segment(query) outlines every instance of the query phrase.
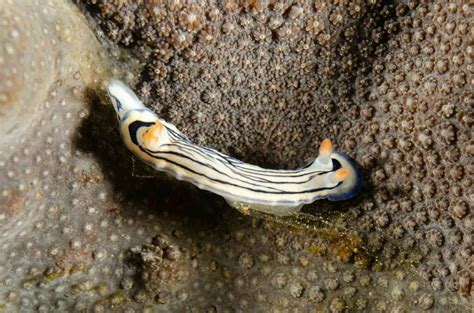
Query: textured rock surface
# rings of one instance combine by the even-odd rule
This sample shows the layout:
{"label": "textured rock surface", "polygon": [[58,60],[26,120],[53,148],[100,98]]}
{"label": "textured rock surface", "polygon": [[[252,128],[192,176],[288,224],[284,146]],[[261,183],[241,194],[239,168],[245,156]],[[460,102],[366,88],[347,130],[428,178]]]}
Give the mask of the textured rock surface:
{"label": "textured rock surface", "polygon": [[[46,311],[74,310],[115,311],[304,311],[465,312],[472,297],[472,177],[473,169],[472,114],[472,8],[465,2],[406,3],[393,5],[283,1],[233,1],[197,3],[175,0],[162,4],[145,1],[90,1],[76,1],[104,43],[100,47],[75,9],[59,1],[44,2],[24,1],[19,6],[7,1],[0,4],[2,22],[0,60],[1,71],[0,90],[0,131],[7,134],[0,139],[0,307],[10,312],[19,309]],[[364,170],[366,182],[362,194],[352,201],[333,203],[324,202],[305,207],[306,214],[274,221],[241,215],[227,206],[220,198],[159,175],[155,178],[142,166],[134,163],[120,141],[113,112],[98,83],[121,74],[125,63],[130,81],[138,67],[138,89],[146,103],[197,141],[253,163],[276,167],[297,167],[315,155],[320,138],[331,137],[339,150],[354,157]],[[131,51],[135,57],[119,61],[118,51]]]}

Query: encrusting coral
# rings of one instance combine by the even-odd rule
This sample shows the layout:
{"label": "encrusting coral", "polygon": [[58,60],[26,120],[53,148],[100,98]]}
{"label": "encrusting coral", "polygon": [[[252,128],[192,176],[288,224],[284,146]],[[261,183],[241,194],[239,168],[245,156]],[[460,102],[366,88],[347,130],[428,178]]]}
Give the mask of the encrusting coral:
{"label": "encrusting coral", "polygon": [[[12,311],[21,306],[27,310],[122,310],[128,312],[148,310],[247,311],[415,311],[464,312],[472,308],[472,185],[474,146],[472,140],[472,6],[467,1],[433,2],[396,1],[392,3],[365,1],[136,1],[76,0],[102,44],[93,39],[78,11],[58,0],[39,7],[27,0],[16,10],[12,0],[0,3],[3,24],[0,64],[5,79],[0,79],[0,159],[0,306]],[[148,170],[133,162],[119,139],[113,110],[98,83],[125,71],[146,104],[200,144],[204,144],[251,163],[274,168],[301,166],[314,157],[322,138],[331,138],[338,149],[354,158],[361,166],[366,180],[361,195],[351,201],[318,203],[304,207],[305,214],[275,220],[244,216],[228,207],[222,199],[159,175],[150,179]],[[84,38],[74,46],[74,38]]]}

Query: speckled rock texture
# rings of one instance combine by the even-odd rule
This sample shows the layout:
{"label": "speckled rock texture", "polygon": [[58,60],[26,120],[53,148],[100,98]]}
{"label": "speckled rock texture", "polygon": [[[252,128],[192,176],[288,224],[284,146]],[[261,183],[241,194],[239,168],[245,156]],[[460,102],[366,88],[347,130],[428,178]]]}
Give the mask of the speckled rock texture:
{"label": "speckled rock texture", "polygon": [[[0,312],[80,312],[467,312],[473,309],[473,153],[473,8],[467,0],[419,2],[250,0],[198,1],[133,1],[75,0],[74,4],[60,0],[0,1],[0,216]],[[252,163],[275,168],[295,168],[315,157],[321,138],[331,138],[338,150],[353,157],[360,165],[365,179],[361,195],[347,202],[321,201],[304,207],[302,214],[282,219],[254,213],[248,217],[227,206],[221,198],[151,171],[133,159],[121,142],[114,112],[102,87],[112,77],[121,78],[133,86],[146,104],[186,133],[193,140]]]}

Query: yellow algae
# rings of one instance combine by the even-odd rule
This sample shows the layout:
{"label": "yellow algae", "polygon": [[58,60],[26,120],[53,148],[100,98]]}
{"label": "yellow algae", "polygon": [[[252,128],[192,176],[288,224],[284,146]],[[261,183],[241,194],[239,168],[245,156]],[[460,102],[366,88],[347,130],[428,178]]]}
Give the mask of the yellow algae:
{"label": "yellow algae", "polygon": [[64,270],[58,267],[53,267],[55,268],[51,268],[45,272],[43,277],[47,280],[50,281],[52,281],[64,276],[65,272]]}

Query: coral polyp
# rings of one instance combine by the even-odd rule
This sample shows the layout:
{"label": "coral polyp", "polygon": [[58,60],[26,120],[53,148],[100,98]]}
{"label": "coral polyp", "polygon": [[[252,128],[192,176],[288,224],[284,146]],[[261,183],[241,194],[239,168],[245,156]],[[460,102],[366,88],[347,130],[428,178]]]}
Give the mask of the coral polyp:
{"label": "coral polyp", "polygon": [[[467,1],[213,1],[140,1],[76,0],[24,1],[0,0],[0,180],[0,308],[8,312],[23,311],[166,311],[243,311],[402,312],[407,311],[472,312],[472,184],[474,146],[472,142],[472,5]],[[269,169],[293,169],[314,159],[324,138],[331,138],[339,152],[352,157],[361,168],[365,184],[357,197],[346,201],[321,200],[304,206],[300,212],[282,218],[250,209],[246,217],[228,206],[221,197],[151,171],[130,154],[120,138],[116,119],[104,84],[114,76],[124,81],[155,114],[172,123],[199,146],[206,146],[248,163]],[[145,140],[155,141],[155,128]]]}

